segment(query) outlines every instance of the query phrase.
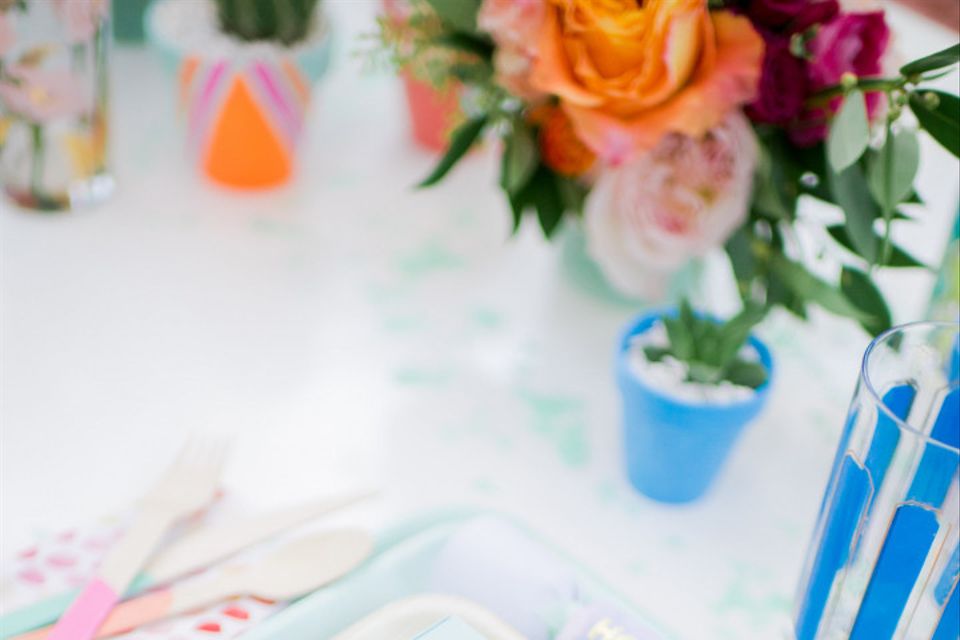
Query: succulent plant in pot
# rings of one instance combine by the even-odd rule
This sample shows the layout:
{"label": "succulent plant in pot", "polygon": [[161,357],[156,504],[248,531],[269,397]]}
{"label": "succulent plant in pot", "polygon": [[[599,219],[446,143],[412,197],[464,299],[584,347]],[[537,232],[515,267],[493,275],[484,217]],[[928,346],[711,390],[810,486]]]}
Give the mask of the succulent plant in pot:
{"label": "succulent plant in pot", "polygon": [[743,350],[752,328],[764,316],[757,307],[749,307],[725,324],[721,324],[710,318],[695,314],[687,300],[680,303],[677,315],[665,314],[659,318],[665,333],[666,342],[659,344],[648,344],[643,347],[643,355],[648,364],[673,362],[682,367],[683,382],[712,386],[718,386],[726,384],[749,389],[756,389],[764,384],[768,377],[768,372],[756,358],[745,357]]}
{"label": "succulent plant in pot", "polygon": [[631,483],[645,495],[662,502],[689,502],[699,497],[709,488],[743,429],[763,408],[768,398],[773,367],[771,356],[765,345],[750,333],[764,315],[762,307],[749,305],[739,314],[726,322],[694,313],[688,302],[682,301],[678,308],[646,313],[629,324],[617,346],[616,373],[623,400],[626,468]]}
{"label": "succulent plant in pot", "polygon": [[181,109],[187,124],[188,147],[202,173],[217,183],[240,188],[267,188],[285,183],[293,174],[296,150],[309,109],[312,85],[323,75],[329,63],[331,35],[318,0],[208,0],[192,2],[157,0],[146,14],[145,27],[149,40],[156,46],[178,78]]}

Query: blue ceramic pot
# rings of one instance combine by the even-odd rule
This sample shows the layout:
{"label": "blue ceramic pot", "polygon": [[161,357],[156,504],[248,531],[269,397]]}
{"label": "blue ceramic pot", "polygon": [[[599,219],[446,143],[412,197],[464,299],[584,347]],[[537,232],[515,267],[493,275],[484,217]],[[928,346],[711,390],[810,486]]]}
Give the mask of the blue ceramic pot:
{"label": "blue ceramic pot", "polygon": [[631,340],[651,328],[664,311],[659,309],[643,315],[629,324],[618,343],[616,359],[616,376],[623,400],[623,411],[626,465],[630,481],[637,490],[655,500],[671,503],[691,502],[703,495],[717,475],[742,430],[761,410],[768,399],[773,370],[771,356],[766,346],[752,335],[748,342],[758,352],[761,362],[768,372],[768,379],[749,399],[725,404],[696,403],[669,396],[643,382],[630,371],[627,355]]}

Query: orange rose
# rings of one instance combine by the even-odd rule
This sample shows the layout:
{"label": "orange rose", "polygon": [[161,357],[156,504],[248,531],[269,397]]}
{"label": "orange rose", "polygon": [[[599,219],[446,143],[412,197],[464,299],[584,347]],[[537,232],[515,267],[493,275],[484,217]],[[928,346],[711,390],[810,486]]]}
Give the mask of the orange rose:
{"label": "orange rose", "polygon": [[709,11],[706,0],[547,0],[550,5],[537,44],[537,55],[529,78],[533,88],[558,96],[580,138],[604,160],[618,164],[637,151],[652,149],[668,131],[698,138],[720,122],[731,110],[753,100],[759,78],[764,45],[747,18],[724,11]]}

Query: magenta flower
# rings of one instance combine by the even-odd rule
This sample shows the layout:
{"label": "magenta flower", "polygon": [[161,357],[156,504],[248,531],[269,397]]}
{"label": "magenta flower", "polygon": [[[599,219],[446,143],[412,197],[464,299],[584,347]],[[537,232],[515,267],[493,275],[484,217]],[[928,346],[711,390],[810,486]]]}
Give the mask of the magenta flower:
{"label": "magenta flower", "polygon": [[[882,10],[877,12],[840,14],[819,27],[814,38],[808,44],[810,59],[807,68],[807,79],[811,93],[839,83],[844,74],[851,73],[859,77],[879,76],[883,69],[883,58],[888,46],[890,35]],[[799,122],[791,129],[791,139],[800,146],[810,146],[826,137],[829,117],[839,106],[842,101],[838,98],[825,108],[809,109],[800,115]],[[871,119],[875,118],[883,106],[883,93],[873,92],[866,95],[868,113]]]}
{"label": "magenta flower", "polygon": [[801,113],[808,91],[806,62],[790,53],[789,37],[771,33],[764,33],[765,52],[757,99],[747,107],[746,112],[752,121],[780,125],[787,125]]}
{"label": "magenta flower", "polygon": [[845,72],[851,72],[860,77],[879,75],[882,71],[882,60],[889,41],[889,30],[882,11],[842,14],[821,25],[808,47],[811,59],[809,78],[813,88],[818,89],[838,83]]}
{"label": "magenta flower", "polygon": [[796,33],[801,32],[814,25],[825,22],[833,18],[839,11],[838,0],[747,0],[742,2],[740,10],[745,13],[759,30],[770,30],[782,33]]}
{"label": "magenta flower", "polygon": [[775,28],[784,26],[795,18],[809,4],[809,0],[751,0],[747,9],[747,14],[754,24]]}
{"label": "magenta flower", "polygon": [[837,0],[823,0],[819,2],[807,2],[799,13],[793,16],[792,20],[789,26],[789,31],[793,33],[799,33],[804,31],[815,25],[823,24],[832,20],[839,12],[839,4]]}

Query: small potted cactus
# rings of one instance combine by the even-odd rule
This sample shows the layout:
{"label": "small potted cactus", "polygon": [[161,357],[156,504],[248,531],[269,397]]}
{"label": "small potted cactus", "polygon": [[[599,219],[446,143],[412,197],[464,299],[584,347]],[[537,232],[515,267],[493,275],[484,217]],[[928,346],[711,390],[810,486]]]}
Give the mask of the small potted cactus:
{"label": "small potted cactus", "polygon": [[156,0],[145,15],[145,32],[177,77],[180,109],[186,124],[188,147],[200,170],[213,181],[228,186],[251,189],[274,187],[287,182],[293,174],[295,153],[309,106],[312,86],[327,69],[330,52],[330,29],[315,0],[200,0],[185,2],[174,0]]}
{"label": "small potted cactus", "polygon": [[750,333],[763,316],[763,309],[749,306],[736,317],[724,323],[694,312],[685,300],[677,309],[646,313],[629,324],[617,346],[616,377],[622,395],[626,464],[629,480],[638,491],[660,502],[680,503],[694,501],[705,493],[717,475],[744,427],[757,416],[767,401],[773,369],[771,356],[765,345]]}

